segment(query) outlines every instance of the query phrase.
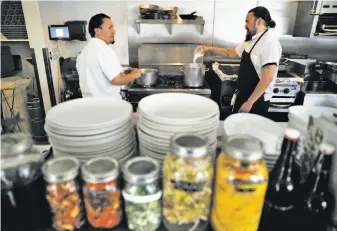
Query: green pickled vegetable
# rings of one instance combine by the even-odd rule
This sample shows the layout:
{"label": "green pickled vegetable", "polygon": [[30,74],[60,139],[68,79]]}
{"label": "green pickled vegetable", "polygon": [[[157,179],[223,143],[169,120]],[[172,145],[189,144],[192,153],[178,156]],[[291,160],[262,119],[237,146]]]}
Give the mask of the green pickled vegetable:
{"label": "green pickled vegetable", "polygon": [[161,223],[161,192],[156,184],[138,185],[134,185],[128,184],[125,189],[123,194],[125,201],[125,211],[127,216],[128,226],[129,230],[142,231],[154,231],[158,229]]}

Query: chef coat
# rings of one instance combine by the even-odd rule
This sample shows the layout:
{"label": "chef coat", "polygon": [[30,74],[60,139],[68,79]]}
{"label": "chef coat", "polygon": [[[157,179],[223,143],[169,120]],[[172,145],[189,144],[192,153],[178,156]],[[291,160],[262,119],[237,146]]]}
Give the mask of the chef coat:
{"label": "chef coat", "polygon": [[[251,52],[250,57],[257,73],[261,80],[262,74],[262,68],[266,65],[273,63],[277,64],[277,69],[275,73],[272,81],[266,90],[264,96],[264,100],[267,101],[271,99],[273,95],[273,87],[275,83],[277,75],[278,70],[278,66],[282,53],[282,48],[279,42],[277,37],[272,29],[269,29],[259,41]],[[253,36],[251,40],[243,43],[236,47],[237,54],[241,57],[244,50],[249,53],[252,48],[257,41],[259,37],[264,33],[262,32]]]}
{"label": "chef coat", "polygon": [[85,47],[77,58],[77,62],[76,65],[79,76],[79,81],[82,94],[83,97],[100,97],[111,96],[120,99],[120,86],[112,85],[111,81],[118,75],[122,72],[123,69],[113,49],[109,46],[102,40],[98,38],[92,38]]}

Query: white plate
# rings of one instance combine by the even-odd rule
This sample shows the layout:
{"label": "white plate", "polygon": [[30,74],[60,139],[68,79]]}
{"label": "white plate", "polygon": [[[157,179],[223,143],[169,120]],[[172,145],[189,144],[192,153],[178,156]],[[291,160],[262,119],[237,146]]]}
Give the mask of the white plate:
{"label": "white plate", "polygon": [[291,114],[291,118],[292,117],[298,121],[302,121],[303,124],[308,124],[310,116],[310,115],[316,118],[321,116],[322,115],[332,116],[334,113],[337,114],[337,109],[329,107],[317,106],[291,106],[293,107],[289,107],[289,114]]}
{"label": "white plate", "polygon": [[245,134],[259,139],[264,143],[265,153],[279,153],[278,146],[280,139],[283,139],[285,129],[286,128],[271,120],[261,116],[253,114],[247,113],[237,113],[239,114],[234,114],[228,117],[224,122],[224,132],[225,136],[228,136],[240,134]]}
{"label": "white plate", "polygon": [[155,94],[142,98],[138,104],[138,108],[140,112],[146,114],[147,117],[152,119],[156,121],[161,121],[165,123],[175,122],[176,123],[184,123],[187,121],[201,121],[214,116],[219,113],[219,108],[217,104],[212,100],[208,98],[201,96],[192,94],[182,93],[161,93],[159,94]]}
{"label": "white plate", "polygon": [[112,97],[98,97],[96,98],[84,98],[76,99],[59,104],[55,106],[47,113],[46,120],[63,127],[75,128],[80,127],[94,127],[114,124],[118,123],[131,115],[133,110],[132,105],[124,100],[119,100]]}

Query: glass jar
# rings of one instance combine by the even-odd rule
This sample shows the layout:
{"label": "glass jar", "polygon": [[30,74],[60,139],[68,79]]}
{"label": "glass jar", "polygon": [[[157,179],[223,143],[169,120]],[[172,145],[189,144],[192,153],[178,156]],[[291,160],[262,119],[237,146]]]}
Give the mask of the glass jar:
{"label": "glass jar", "polygon": [[158,177],[159,179],[160,166],[158,162],[148,157],[137,157],[130,160],[125,164],[123,173],[125,182],[124,186],[123,195],[125,202],[125,211],[127,216],[128,226],[129,230],[142,231],[154,231],[158,229],[161,223],[161,200],[162,192],[159,186]]}
{"label": "glass jar", "polygon": [[212,189],[213,167],[211,160],[211,156],[208,151],[208,143],[202,136],[191,134],[180,134],[172,137],[171,142],[171,152],[165,157],[163,168],[163,208],[164,224],[167,229],[171,231],[202,230],[206,230],[208,223]]}
{"label": "glass jar", "polygon": [[44,155],[32,147],[32,141],[31,137],[23,133],[1,134],[1,221],[1,231],[8,231],[33,230],[39,229],[45,230],[50,227],[51,223],[50,209],[45,194],[46,184],[43,178],[41,170],[45,157]]}
{"label": "glass jar", "polygon": [[48,183],[47,188],[47,199],[49,202],[53,215],[53,227],[57,230],[63,231],[66,230],[79,230],[84,223],[83,206],[80,194],[80,189],[77,177],[79,172],[80,162],[76,158],[70,157],[58,157],[48,161],[43,165],[42,170],[45,181]]}
{"label": "glass jar", "polygon": [[211,216],[213,228],[218,231],[256,231],[258,227],[264,200],[266,190],[268,182],[268,171],[266,165],[263,160],[263,145],[261,141],[252,137],[245,135],[236,135],[228,138],[223,147],[224,152],[219,157],[217,161],[215,188],[214,203]]}
{"label": "glass jar", "polygon": [[94,228],[107,229],[113,228],[119,224],[122,218],[120,195],[120,191],[118,183],[119,167],[117,160],[107,157],[98,157],[88,161],[81,167],[82,177],[85,182],[83,189],[84,198],[88,221]]}

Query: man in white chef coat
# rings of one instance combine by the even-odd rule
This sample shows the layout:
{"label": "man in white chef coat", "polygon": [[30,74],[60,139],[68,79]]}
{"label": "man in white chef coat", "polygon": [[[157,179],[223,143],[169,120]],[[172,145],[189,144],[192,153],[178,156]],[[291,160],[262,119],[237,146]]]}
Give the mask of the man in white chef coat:
{"label": "man in white chef coat", "polygon": [[125,85],[134,79],[139,77],[141,73],[139,69],[133,68],[130,74],[124,74],[123,69],[113,49],[107,45],[115,43],[115,29],[110,17],[104,14],[97,14],[90,19],[89,24],[89,32],[92,38],[84,48],[78,57],[76,66],[79,74],[79,82],[83,97],[102,97],[109,96],[121,99],[120,93],[121,85]]}
{"label": "man in white chef coat", "polygon": [[232,101],[236,100],[233,106],[233,112],[247,112],[257,114],[264,116],[267,114],[270,100],[273,94],[273,86],[276,80],[278,69],[278,67],[282,52],[282,48],[277,38],[272,29],[277,25],[272,19],[268,10],[264,7],[259,6],[250,10],[247,15],[245,27],[247,31],[245,42],[234,48],[226,48],[203,46],[196,48],[203,52],[212,51],[228,57],[240,57],[241,59],[238,77],[238,88],[234,97]]}

